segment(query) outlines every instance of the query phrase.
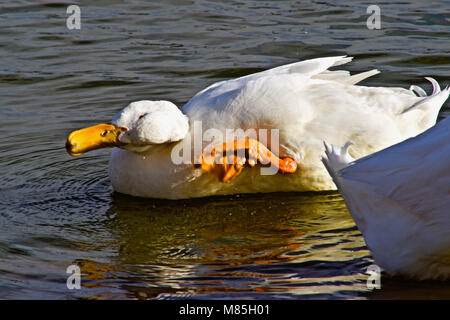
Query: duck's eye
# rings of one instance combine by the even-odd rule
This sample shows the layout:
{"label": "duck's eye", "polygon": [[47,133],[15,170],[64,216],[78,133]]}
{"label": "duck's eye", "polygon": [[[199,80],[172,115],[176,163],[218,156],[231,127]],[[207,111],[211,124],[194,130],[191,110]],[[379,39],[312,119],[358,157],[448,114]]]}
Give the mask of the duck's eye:
{"label": "duck's eye", "polygon": [[137,118],[140,119],[143,117],[144,117],[145,114],[142,114]]}
{"label": "duck's eye", "polygon": [[106,130],[102,132],[101,135],[103,137],[105,137],[108,133],[108,131]]}

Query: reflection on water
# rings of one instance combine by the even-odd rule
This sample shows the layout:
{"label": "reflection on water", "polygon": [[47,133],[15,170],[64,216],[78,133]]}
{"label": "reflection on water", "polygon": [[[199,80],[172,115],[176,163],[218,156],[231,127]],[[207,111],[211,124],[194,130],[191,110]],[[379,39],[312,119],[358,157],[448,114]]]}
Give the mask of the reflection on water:
{"label": "reflection on water", "polygon": [[[420,85],[430,91],[424,76],[431,76],[447,86],[450,61],[448,53],[450,35],[444,1],[381,3],[382,30],[366,29],[366,5],[355,1],[300,2],[296,1],[249,1],[243,2],[174,0],[156,3],[110,1],[80,2],[82,30],[71,31],[66,28],[66,3],[42,4],[21,0],[0,7],[0,97],[0,169],[0,298],[38,299],[109,298],[161,299],[184,298],[376,298],[450,298],[449,283],[415,282],[382,276],[382,290],[369,291],[366,287],[366,268],[374,262],[338,193],[246,195],[179,201],[162,201],[134,198],[113,193],[107,175],[109,150],[101,150],[75,158],[68,157],[64,149],[65,138],[71,130],[110,120],[116,112],[132,101],[141,99],[170,100],[180,106],[197,92],[213,82],[241,76],[286,63],[315,57],[348,54],[356,57],[347,69],[356,73],[377,68],[383,73],[365,81],[367,85],[399,86]],[[73,291],[66,288],[66,267],[78,263],[82,273],[82,289]],[[444,108],[440,116],[449,116]]]}
{"label": "reflection on water", "polygon": [[171,201],[140,199],[114,194],[110,208],[105,214],[109,218],[105,226],[115,240],[117,255],[113,264],[98,264],[85,260],[77,261],[84,273],[84,286],[88,288],[101,288],[107,279],[114,279],[111,284],[127,291],[126,296],[135,298],[202,297],[255,297],[261,295],[266,298],[289,297],[300,295],[318,297],[332,294],[336,297],[355,296],[358,291],[364,291],[367,277],[361,272],[372,262],[363,240],[345,208],[341,197],[335,193],[323,194],[270,194],[263,197],[246,195],[195,200]]}
{"label": "reflection on water", "polygon": [[[139,200],[121,202],[125,199],[114,199],[111,209],[116,215],[111,226],[121,244],[119,257],[120,262],[142,272],[147,285],[175,288],[182,293],[208,294],[221,297],[234,293],[246,296],[246,292],[268,293],[275,297],[279,294],[315,294],[335,291],[356,290],[355,282],[361,281],[360,268],[365,265],[369,253],[364,247],[364,243],[344,207],[343,201],[337,194],[321,195],[270,194],[263,198],[247,196],[224,198],[216,198],[212,201],[197,200],[180,202],[175,206],[170,202],[164,203],[151,201],[139,202],[139,209],[134,205]],[[341,271],[335,270],[345,266]]]}

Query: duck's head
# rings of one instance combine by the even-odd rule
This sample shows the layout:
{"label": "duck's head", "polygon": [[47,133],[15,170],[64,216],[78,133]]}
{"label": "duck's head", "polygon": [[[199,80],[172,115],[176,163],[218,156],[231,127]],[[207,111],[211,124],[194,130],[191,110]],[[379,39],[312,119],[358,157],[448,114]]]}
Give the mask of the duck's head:
{"label": "duck's head", "polygon": [[100,124],[90,127],[74,131],[69,134],[66,143],[66,149],[69,154],[73,156],[77,156],[89,151],[106,147],[118,147],[137,152],[144,152],[153,145],[173,142],[181,140],[185,137],[189,129],[189,123],[188,119],[173,103],[166,101],[147,101],[145,100],[131,103],[117,114],[111,123]]}

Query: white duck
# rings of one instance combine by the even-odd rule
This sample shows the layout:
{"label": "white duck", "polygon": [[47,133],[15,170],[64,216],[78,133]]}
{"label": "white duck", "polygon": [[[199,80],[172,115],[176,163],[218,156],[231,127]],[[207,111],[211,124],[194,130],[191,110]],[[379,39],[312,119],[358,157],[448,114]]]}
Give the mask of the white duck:
{"label": "white duck", "polygon": [[[145,101],[133,102],[117,114],[111,124],[103,124],[72,132],[67,139],[66,148],[70,155],[78,155],[87,151],[103,147],[119,147],[113,149],[109,166],[109,175],[116,192],[145,197],[177,199],[239,193],[287,191],[311,191],[328,190],[336,188],[320,161],[324,140],[340,145],[350,139],[359,145],[352,155],[356,158],[372,153],[422,132],[434,125],[440,108],[449,95],[448,90],[440,91],[438,84],[432,78],[433,93],[428,97],[421,88],[412,86],[409,90],[401,88],[368,87],[354,85],[360,81],[379,72],[374,70],[354,75],[342,70],[332,71],[327,69],[352,61],[349,57],[340,56],[314,59],[287,65],[232,80],[216,83],[199,92],[180,109],[169,101]],[[230,137],[220,140],[220,134],[225,134],[228,129],[239,129],[245,130],[254,129],[263,136],[261,129],[268,129],[268,139],[258,136],[247,140]],[[235,139],[249,144],[246,153],[230,159],[222,156],[222,142],[226,142],[225,150],[230,151]],[[278,171],[261,171],[268,168],[254,168],[242,170],[245,163],[253,166],[256,161],[268,164],[286,174],[264,175]],[[211,149],[217,150],[215,158],[207,156]],[[201,158],[201,168],[194,167],[193,162]],[[268,152],[265,147],[269,148],[273,153]],[[209,172],[217,174],[219,179]],[[204,150],[206,155],[201,157]]]}
{"label": "white duck", "polygon": [[358,160],[354,161],[347,153],[349,144],[341,148],[326,144],[326,154],[329,159],[322,159],[342,195],[351,214],[364,237],[368,247],[372,252],[376,263],[390,274],[406,276],[417,279],[450,279],[450,117],[420,135]]}

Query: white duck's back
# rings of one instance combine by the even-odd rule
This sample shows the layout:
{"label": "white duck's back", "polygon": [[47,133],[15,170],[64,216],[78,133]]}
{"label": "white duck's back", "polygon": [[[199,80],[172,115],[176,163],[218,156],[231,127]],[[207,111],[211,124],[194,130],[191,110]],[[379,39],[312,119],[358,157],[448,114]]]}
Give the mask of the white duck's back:
{"label": "white duck's back", "polygon": [[352,156],[358,158],[380,150],[420,133],[434,125],[440,108],[448,96],[448,90],[441,91],[436,87],[431,96],[416,96],[413,91],[402,88],[368,87],[354,84],[379,72],[374,70],[354,75],[345,70],[329,71],[328,69],[351,61],[350,57],[329,57],[309,60],[283,66],[243,77],[214,84],[195,95],[182,109],[192,122],[202,121],[203,130],[211,128],[222,130],[240,128],[244,130],[251,128],[279,129],[279,144],[299,162],[304,182],[299,190],[306,191],[303,185],[308,184],[310,190],[325,190],[334,189],[334,185],[319,160],[323,150],[323,141],[338,145],[342,145],[349,140],[355,142],[358,147],[352,149]]}
{"label": "white duck's back", "polygon": [[328,160],[324,162],[338,187],[358,227],[363,234],[376,262],[390,273],[404,275],[419,279],[450,279],[450,118],[443,120],[434,127],[415,137],[376,153],[352,162],[346,167],[339,170],[341,160],[346,157],[345,161],[349,161],[348,155],[339,148],[328,146],[327,151]]}
{"label": "white duck's back", "polygon": [[202,121],[204,129],[215,128],[219,130],[241,128],[257,128],[280,129],[280,142],[302,155],[312,147],[321,153],[323,140],[339,145],[351,140],[360,145],[354,156],[359,157],[369,154],[422,132],[435,124],[439,110],[448,95],[448,90],[441,91],[436,87],[431,96],[417,97],[412,90],[401,88],[377,87],[367,87],[354,84],[379,72],[374,70],[351,76],[349,72],[343,70],[329,71],[328,68],[344,64],[352,60],[348,57],[330,57],[309,60],[287,65],[239,78],[213,84],[195,95],[182,109],[191,121]]}

